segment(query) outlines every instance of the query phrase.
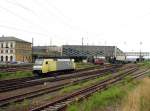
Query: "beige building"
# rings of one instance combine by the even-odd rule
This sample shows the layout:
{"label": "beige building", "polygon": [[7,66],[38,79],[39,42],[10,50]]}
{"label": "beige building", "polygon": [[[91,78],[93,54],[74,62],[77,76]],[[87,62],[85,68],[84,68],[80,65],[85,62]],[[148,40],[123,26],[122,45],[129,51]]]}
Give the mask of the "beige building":
{"label": "beige building", "polygon": [[31,62],[32,60],[32,44],[29,42],[19,39],[15,37],[0,37],[0,62],[13,62],[17,61],[24,62]]}

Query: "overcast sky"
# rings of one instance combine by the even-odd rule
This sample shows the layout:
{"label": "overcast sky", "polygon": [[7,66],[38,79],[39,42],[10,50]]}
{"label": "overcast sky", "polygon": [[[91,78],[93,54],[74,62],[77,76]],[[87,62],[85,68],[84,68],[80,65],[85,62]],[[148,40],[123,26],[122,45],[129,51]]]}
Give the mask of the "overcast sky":
{"label": "overcast sky", "polygon": [[[32,36],[34,39],[34,45],[48,45],[50,44],[55,45],[70,44],[68,45],[75,44],[81,44],[82,38],[83,36],[84,40],[84,44],[93,45],[116,45],[124,51],[139,51],[140,49],[143,51],[150,51],[150,44],[149,46],[150,38],[150,0],[0,0],[0,35],[9,36],[15,36],[21,39],[27,40],[28,41],[32,41]],[[140,47],[140,41],[142,42]]]}

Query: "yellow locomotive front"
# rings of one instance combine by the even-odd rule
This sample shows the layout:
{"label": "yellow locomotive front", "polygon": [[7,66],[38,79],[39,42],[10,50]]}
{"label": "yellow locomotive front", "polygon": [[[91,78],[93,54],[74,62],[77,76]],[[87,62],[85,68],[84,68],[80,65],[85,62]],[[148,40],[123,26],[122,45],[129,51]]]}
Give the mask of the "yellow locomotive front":
{"label": "yellow locomotive front", "polygon": [[33,67],[33,72],[35,75],[42,76],[47,75],[49,72],[50,74],[60,71],[58,72],[62,71],[66,71],[75,70],[75,64],[73,60],[69,59],[36,59],[35,63]]}

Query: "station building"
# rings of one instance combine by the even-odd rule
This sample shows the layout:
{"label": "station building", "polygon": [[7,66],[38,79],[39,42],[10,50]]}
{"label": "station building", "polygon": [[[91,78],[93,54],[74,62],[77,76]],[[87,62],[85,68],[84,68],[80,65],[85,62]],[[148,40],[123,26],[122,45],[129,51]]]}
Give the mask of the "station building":
{"label": "station building", "polygon": [[0,36],[0,62],[13,62],[17,61],[24,62],[31,62],[32,60],[32,43],[19,39],[15,37],[6,37],[2,36],[1,38]]}

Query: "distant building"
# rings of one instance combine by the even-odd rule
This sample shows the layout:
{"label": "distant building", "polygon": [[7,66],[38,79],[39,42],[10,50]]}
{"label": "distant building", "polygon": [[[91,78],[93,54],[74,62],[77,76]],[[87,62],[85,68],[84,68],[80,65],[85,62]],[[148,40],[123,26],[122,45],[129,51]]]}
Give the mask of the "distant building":
{"label": "distant building", "polygon": [[62,54],[63,56],[76,57],[87,57],[85,58],[92,57],[106,57],[110,58],[111,57],[115,57],[124,55],[123,51],[122,51],[118,48],[115,46],[94,46],[90,45],[92,46],[86,45],[81,46],[83,45],[63,45],[62,48]]}
{"label": "distant building", "polygon": [[62,55],[61,54],[61,50],[62,48],[58,46],[33,46],[33,54],[34,58],[41,57],[54,57]]}
{"label": "distant building", "polygon": [[4,37],[0,37],[0,62],[11,62],[16,61],[27,62],[31,62],[32,60],[32,44],[29,42],[19,39],[15,37],[6,37],[2,36]]}

